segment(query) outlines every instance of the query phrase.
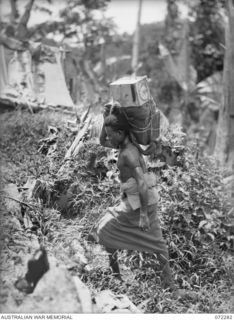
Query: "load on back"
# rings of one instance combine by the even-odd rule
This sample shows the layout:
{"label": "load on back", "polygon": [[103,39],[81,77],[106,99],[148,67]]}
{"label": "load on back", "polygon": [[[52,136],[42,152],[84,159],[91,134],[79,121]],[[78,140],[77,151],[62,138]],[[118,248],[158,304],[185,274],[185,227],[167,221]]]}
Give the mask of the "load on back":
{"label": "load on back", "polygon": [[[148,81],[146,76],[141,77],[133,76],[123,77],[115,81],[110,84],[110,93],[113,100],[119,103],[126,118],[129,124],[130,128],[130,135],[132,140],[134,144],[137,144],[143,154],[147,155],[152,153],[153,150],[152,145],[156,143],[160,135],[160,112],[157,108],[155,103],[150,93],[150,90],[148,85]],[[150,145],[145,151],[138,145]]]}

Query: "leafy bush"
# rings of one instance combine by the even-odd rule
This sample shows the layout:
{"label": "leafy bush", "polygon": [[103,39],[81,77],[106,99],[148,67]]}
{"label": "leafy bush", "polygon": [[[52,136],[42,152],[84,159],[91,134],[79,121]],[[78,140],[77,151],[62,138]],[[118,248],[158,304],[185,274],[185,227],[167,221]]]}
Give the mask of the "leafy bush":
{"label": "leafy bush", "polygon": [[180,150],[178,157],[176,166],[161,166],[159,171],[154,167],[158,174],[158,187],[160,196],[159,211],[163,232],[168,244],[169,248],[172,265],[175,271],[176,277],[181,286],[189,288],[201,286],[221,279],[225,272],[224,261],[225,251],[233,249],[233,237],[225,227],[225,223],[228,218],[227,214],[229,209],[228,200],[225,195],[225,189],[222,183],[222,175],[211,158],[199,156],[199,151],[196,147],[191,145],[185,147],[183,134],[177,129],[172,129],[167,133],[166,138],[172,150]]}
{"label": "leafy bush", "polygon": [[[57,197],[60,208],[67,217],[74,218],[78,216],[85,219],[88,217],[86,226],[91,227],[92,222],[100,215],[100,207],[107,206],[105,207],[112,206],[118,196],[119,186],[114,179],[110,181],[111,169],[114,165],[109,163],[112,161],[111,156],[107,157],[106,149],[91,140],[86,140],[79,153],[75,158],[73,158],[69,164],[69,169],[65,174],[65,180],[57,180],[54,185],[55,193],[58,193],[52,195],[53,199]],[[90,213],[94,209],[95,213],[93,212],[95,219]],[[56,184],[62,184],[60,186]]]}
{"label": "leafy bush", "polygon": [[[19,111],[12,113],[12,112],[1,114],[1,133],[0,148],[2,152],[0,157],[4,161],[14,163],[19,168],[15,174],[17,185],[22,185],[27,181],[28,176],[32,176],[38,178],[45,176],[53,176],[58,170],[67,148],[67,144],[72,140],[72,134],[66,127],[60,115],[53,112],[46,112],[34,114],[19,110]],[[48,126],[54,125],[60,129],[55,157],[51,158],[47,157],[39,152],[40,140],[48,135]]]}
{"label": "leafy bush", "polygon": [[[119,199],[119,185],[117,181],[116,155],[111,153],[106,155],[103,148],[91,140],[87,140],[79,154],[70,164],[66,179],[57,183],[56,192],[60,195],[71,187],[71,216],[65,216],[53,208],[47,208],[48,205],[35,199],[29,203],[36,210],[25,209],[23,221],[39,238],[47,248],[58,260],[63,262],[71,272],[81,277],[93,291],[106,289],[110,289],[117,293],[125,293],[137,305],[141,307],[147,312],[170,313],[226,312],[233,311],[230,297],[234,271],[232,256],[227,254],[233,249],[233,236],[225,227],[225,221],[229,207],[221,181],[222,176],[211,160],[200,156],[195,147],[186,147],[184,135],[178,129],[172,128],[167,134],[163,143],[176,154],[176,166],[170,166],[155,159],[149,162],[150,170],[155,172],[158,178],[159,191],[161,198],[158,211],[164,235],[168,243],[173,271],[177,283],[180,287],[193,289],[199,293],[196,299],[175,300],[171,294],[161,288],[159,267],[156,257],[147,253],[121,252],[120,261],[122,272],[126,277],[125,282],[121,283],[112,277],[108,265],[108,259],[104,252],[95,252],[95,246],[88,249],[86,237],[95,222],[104,214],[107,207],[115,204]],[[52,115],[19,113],[17,119],[11,114],[5,114],[2,119],[3,131],[0,148],[6,152],[4,160],[8,159],[9,164],[15,163],[18,165],[12,168],[12,181],[21,186],[30,175],[44,179],[50,188],[56,184],[56,173],[61,165],[67,146],[74,137],[62,127],[61,119],[57,124],[63,132],[58,139],[58,147],[52,159],[38,152],[38,141],[47,135],[47,125],[56,125],[57,119]],[[80,263],[85,263],[81,246],[95,268],[84,270],[79,268]],[[89,167],[90,159],[94,153],[96,157],[96,165]],[[30,226],[30,220],[34,226]],[[75,253],[80,250],[80,254]]]}
{"label": "leafy bush", "polygon": [[[188,312],[212,312],[216,309],[220,310],[224,307],[218,299],[211,300],[206,290],[217,292],[217,287],[222,286],[226,295],[233,280],[232,273],[227,261],[229,252],[233,250],[233,237],[225,227],[229,207],[222,181],[222,174],[211,159],[200,156],[196,146],[186,146],[184,134],[177,128],[172,128],[165,137],[163,143],[171,148],[171,152],[177,152],[176,166],[170,166],[152,159],[148,163],[151,171],[154,171],[158,178],[158,189],[160,196],[158,211],[164,236],[168,244],[172,267],[176,282],[179,287],[203,293],[194,307],[190,307]],[[120,258],[120,263],[128,267],[134,274],[134,279],[131,283],[118,284],[101,270],[97,268],[90,273],[87,283],[95,288],[104,289],[109,288],[118,293],[127,293],[136,306],[145,300],[145,312],[183,312],[189,309],[183,305],[171,303],[172,296],[160,289],[160,270],[155,256],[150,254],[134,252],[130,254],[124,250]],[[205,304],[209,299],[209,305]]]}
{"label": "leafy bush", "polygon": [[226,230],[221,226],[226,217],[226,210],[224,204],[224,200],[219,189],[221,184],[219,173],[205,159],[194,161],[191,156],[187,155],[186,159],[187,170],[179,168],[169,168],[162,171],[160,187],[161,202],[160,205],[160,214],[162,222],[162,227],[168,242],[171,256],[173,263],[177,271],[187,272],[186,273],[190,279],[190,274],[196,274],[200,276],[191,279],[191,284],[199,285],[203,282],[208,280],[207,274],[210,278],[210,282],[223,273],[222,267],[222,255],[218,254],[218,250],[227,249],[231,248],[232,242],[228,240]]}

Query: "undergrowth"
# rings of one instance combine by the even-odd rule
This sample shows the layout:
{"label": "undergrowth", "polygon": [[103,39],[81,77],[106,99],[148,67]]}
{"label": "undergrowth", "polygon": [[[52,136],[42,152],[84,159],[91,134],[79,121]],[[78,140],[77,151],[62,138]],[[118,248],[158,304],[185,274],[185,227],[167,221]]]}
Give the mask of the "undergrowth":
{"label": "undergrowth", "polygon": [[[117,293],[125,293],[132,301],[146,312],[171,313],[204,313],[233,312],[232,300],[233,280],[233,234],[227,229],[229,206],[222,180],[222,176],[211,159],[199,156],[199,151],[192,146],[185,147],[183,139],[178,139],[178,134],[169,131],[167,139],[171,147],[180,151],[177,166],[167,166],[155,161],[151,168],[157,176],[160,199],[158,210],[163,232],[169,248],[171,263],[177,286],[197,292],[197,297],[176,301],[168,291],[162,290],[160,280],[160,271],[155,257],[150,254],[124,251],[120,253],[120,266],[130,274],[122,284],[111,276],[106,257],[99,252],[99,262],[96,258],[95,248],[87,242],[87,236],[93,225],[104,213],[106,208],[116,204],[120,199],[115,154],[109,153],[86,136],[85,144],[78,156],[72,160],[63,180],[59,180],[56,174],[61,166],[65,154],[75,135],[65,127],[63,122],[52,114],[38,114],[32,115],[24,112],[16,114],[8,113],[1,119],[2,125],[1,151],[6,162],[17,164],[12,180],[19,188],[26,182],[28,175],[46,181],[45,188],[51,197],[44,202],[34,199],[31,204],[35,206],[35,210],[25,209],[25,214],[33,224],[28,225],[53,254],[66,264],[73,273],[78,274],[85,283],[94,291],[110,289]],[[40,140],[48,135],[48,125],[60,127],[56,150],[51,157],[39,153]],[[83,249],[87,260],[84,265],[94,261],[92,269],[76,268],[83,258],[75,253]],[[95,153],[95,166],[90,164]]]}
{"label": "undergrowth", "polygon": [[[15,164],[19,168],[15,172],[16,181],[18,186],[24,184],[29,176],[36,178],[44,177],[46,175],[53,176],[58,170],[65,153],[72,141],[74,134],[66,128],[65,122],[60,115],[54,112],[46,112],[46,111],[34,114],[29,113],[18,110],[13,113],[11,112],[7,112],[0,115],[1,131],[0,147],[1,153],[1,162]],[[56,154],[53,158],[53,163],[50,158],[40,152],[41,140],[42,139],[48,136],[48,130],[49,126],[56,126],[59,130]]]}

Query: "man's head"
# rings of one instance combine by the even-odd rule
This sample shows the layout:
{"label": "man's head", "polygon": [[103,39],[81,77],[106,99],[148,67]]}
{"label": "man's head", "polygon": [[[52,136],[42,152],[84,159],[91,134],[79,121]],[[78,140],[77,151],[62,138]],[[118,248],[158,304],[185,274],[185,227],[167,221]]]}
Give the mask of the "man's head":
{"label": "man's head", "polygon": [[113,145],[113,146],[117,147],[122,144],[126,137],[129,133],[129,125],[124,115],[121,111],[121,107],[115,107],[117,108],[113,108],[111,114],[110,114],[105,118],[104,123],[107,135],[110,141]]}

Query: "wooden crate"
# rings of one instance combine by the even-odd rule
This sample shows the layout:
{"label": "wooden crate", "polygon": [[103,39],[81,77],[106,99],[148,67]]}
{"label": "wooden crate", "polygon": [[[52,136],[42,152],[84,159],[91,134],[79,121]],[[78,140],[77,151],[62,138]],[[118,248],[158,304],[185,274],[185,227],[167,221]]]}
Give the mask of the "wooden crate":
{"label": "wooden crate", "polygon": [[128,76],[130,77],[124,77],[119,79],[115,81],[110,84],[110,92],[113,99],[119,102],[122,107],[137,106],[141,106],[143,105],[150,100],[151,97],[149,88],[147,78],[146,76],[140,77],[132,76]]}

